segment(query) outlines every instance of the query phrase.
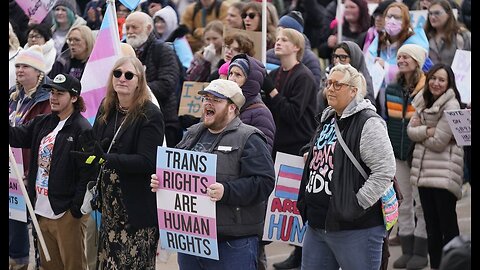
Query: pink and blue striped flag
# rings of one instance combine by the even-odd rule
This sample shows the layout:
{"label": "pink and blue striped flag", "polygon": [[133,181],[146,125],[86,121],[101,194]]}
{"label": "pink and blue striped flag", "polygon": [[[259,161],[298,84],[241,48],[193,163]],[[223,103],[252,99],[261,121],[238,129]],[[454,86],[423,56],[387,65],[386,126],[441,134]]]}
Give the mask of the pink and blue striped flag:
{"label": "pink and blue striped flag", "polygon": [[121,54],[120,44],[116,13],[114,10],[113,2],[107,1],[107,7],[100,29],[97,34],[95,44],[84,70],[81,81],[82,87],[82,91],[81,96],[85,99],[86,111],[82,114],[93,124],[98,108],[102,100],[105,96],[108,79],[114,64]]}
{"label": "pink and blue striped flag", "polygon": [[294,167],[283,164],[280,166],[276,185],[275,190],[275,196],[281,198],[285,198],[293,200],[297,200],[302,176],[303,172],[303,168]]}
{"label": "pink and blue striped flag", "polygon": [[125,6],[131,10],[134,10],[138,5],[140,1],[141,0],[120,0],[121,3]]}

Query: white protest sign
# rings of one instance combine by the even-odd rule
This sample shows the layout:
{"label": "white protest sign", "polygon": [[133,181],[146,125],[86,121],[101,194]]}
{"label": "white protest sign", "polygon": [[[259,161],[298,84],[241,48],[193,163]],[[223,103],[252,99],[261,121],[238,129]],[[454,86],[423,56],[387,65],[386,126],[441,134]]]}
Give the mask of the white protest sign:
{"label": "white protest sign", "polygon": [[[21,188],[17,186],[24,183],[19,183],[17,178],[14,174],[12,168],[13,165],[10,160],[9,165],[9,219],[25,222],[27,222],[27,212],[25,199],[22,193]],[[11,148],[14,156],[17,163],[17,167],[21,175],[24,175],[23,168],[23,161],[21,149],[15,148]]]}
{"label": "white protest sign", "polygon": [[467,103],[471,101],[471,51],[459,50],[457,48],[451,67],[454,73],[455,77],[456,85],[461,97],[462,102]]}
{"label": "white protest sign", "polygon": [[41,23],[53,6],[54,4],[57,0],[16,0],[17,3],[22,9],[25,13],[30,19],[32,21],[36,23]]}
{"label": "white protest sign", "polygon": [[374,93],[374,97],[376,98],[379,92],[381,86],[385,77],[385,72],[384,68],[380,65],[378,61],[373,63],[372,62],[368,62],[367,64],[367,68],[371,76]]}
{"label": "white protest sign", "polygon": [[306,230],[298,210],[296,206],[301,179],[303,172],[304,164],[303,157],[277,152],[274,168],[275,169],[276,181],[274,190],[269,197],[263,235],[263,240],[270,241],[275,241],[287,243],[299,246],[303,246],[303,241]]}
{"label": "white protest sign", "polygon": [[213,154],[163,147],[157,147],[157,166],[156,173],[160,181],[160,186],[157,192],[157,209],[160,234],[160,242],[162,248],[196,256],[219,260],[216,224],[216,205],[207,194],[207,187],[216,182],[216,172],[217,156]]}
{"label": "white protest sign", "polygon": [[443,111],[448,121],[448,123],[452,131],[458,146],[471,145],[471,109],[458,109],[460,110],[455,110]]}

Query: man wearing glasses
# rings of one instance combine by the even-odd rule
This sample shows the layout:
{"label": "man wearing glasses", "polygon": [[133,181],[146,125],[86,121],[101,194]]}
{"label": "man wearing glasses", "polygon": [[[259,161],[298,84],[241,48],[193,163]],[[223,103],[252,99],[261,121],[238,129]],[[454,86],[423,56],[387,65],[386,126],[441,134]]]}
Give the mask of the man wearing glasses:
{"label": "man wearing glasses", "polygon": [[[259,241],[263,231],[266,200],[274,188],[274,164],[267,146],[265,135],[255,127],[242,123],[239,117],[239,111],[245,102],[245,98],[240,87],[235,82],[222,79],[213,80],[204,90],[198,92],[202,95],[203,121],[189,128],[176,148],[217,154],[217,182],[207,187],[207,193],[211,200],[216,201],[216,216],[218,240],[219,261],[180,253],[178,253],[178,262],[180,270],[190,270],[207,269],[211,270],[234,269],[257,270],[257,256]],[[152,191],[156,193],[161,179],[153,173],[151,183]]]}

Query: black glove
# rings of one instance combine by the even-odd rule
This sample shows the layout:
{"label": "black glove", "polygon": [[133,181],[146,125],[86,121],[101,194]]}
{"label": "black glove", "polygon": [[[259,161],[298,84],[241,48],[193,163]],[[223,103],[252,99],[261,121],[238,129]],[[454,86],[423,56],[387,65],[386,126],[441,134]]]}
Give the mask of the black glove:
{"label": "black glove", "polygon": [[82,161],[89,165],[101,164],[105,162],[105,154],[100,144],[96,139],[93,143],[93,148],[91,151],[87,151],[84,147],[84,151],[70,151],[70,153],[73,157]]}
{"label": "black glove", "polygon": [[269,95],[275,88],[275,86],[273,81],[268,75],[266,76],[265,77],[263,82],[262,89],[267,94],[265,95]]}
{"label": "black glove", "polygon": [[97,141],[96,137],[92,129],[90,129],[83,131],[79,136],[79,142],[82,148],[82,151],[85,152],[93,152],[94,150],[94,145],[95,141]]}

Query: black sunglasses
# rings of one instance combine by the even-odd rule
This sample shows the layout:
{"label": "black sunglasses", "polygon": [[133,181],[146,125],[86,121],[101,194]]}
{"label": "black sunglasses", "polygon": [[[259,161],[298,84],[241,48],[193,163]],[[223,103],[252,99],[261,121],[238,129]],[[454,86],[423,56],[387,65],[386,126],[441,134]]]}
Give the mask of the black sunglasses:
{"label": "black sunglasses", "polygon": [[122,75],[123,73],[125,78],[127,80],[132,80],[134,76],[138,76],[138,75],[133,73],[129,71],[128,71],[124,73],[120,70],[114,70],[113,72],[113,76],[116,78],[120,78]]}
{"label": "black sunglasses", "polygon": [[241,17],[243,18],[241,19],[245,19],[247,16],[251,19],[254,19],[256,17],[257,13],[251,12],[253,13],[243,13]]}

